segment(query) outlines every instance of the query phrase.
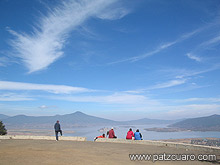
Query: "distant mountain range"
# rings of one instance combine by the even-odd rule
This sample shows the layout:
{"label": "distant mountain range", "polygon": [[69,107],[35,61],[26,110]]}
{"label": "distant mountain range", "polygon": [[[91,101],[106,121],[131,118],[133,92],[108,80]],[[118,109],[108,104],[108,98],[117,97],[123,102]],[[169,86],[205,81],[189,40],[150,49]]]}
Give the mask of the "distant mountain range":
{"label": "distant mountain range", "polygon": [[170,125],[168,126],[170,127],[184,129],[195,131],[220,131],[220,115],[215,115],[217,114],[209,116],[204,117],[194,118],[184,120]]}
{"label": "distant mountain range", "polygon": [[9,116],[1,114],[0,115],[0,120],[8,118]]}
{"label": "distant mountain range", "polygon": [[77,112],[70,114],[63,115],[47,116],[29,116],[23,115],[11,116],[13,117],[0,114],[0,118],[6,126],[6,128],[11,128],[9,129],[18,128],[30,128],[34,129],[45,128],[49,128],[53,127],[54,123],[58,120],[60,121],[62,127],[65,128],[79,127],[90,126],[98,126],[98,125],[102,126],[106,125],[108,126],[123,125],[133,125],[154,124],[171,124],[176,122],[176,120],[166,120],[150,119],[146,118],[138,120],[126,121],[116,121],[88,115],[78,111]]}
{"label": "distant mountain range", "polygon": [[[60,121],[62,128],[82,127],[91,126],[111,126],[124,125],[128,126],[137,125],[143,125],[156,124],[158,125],[163,124],[167,124],[170,129],[180,130],[205,131],[220,131],[220,115],[215,115],[203,117],[186,119],[182,120],[163,120],[143,118],[143,119],[127,121],[116,121],[88,115],[79,111],[69,114],[64,115],[46,116],[30,116],[22,115],[12,116],[8,116],[0,113],[0,118],[8,129],[24,128],[35,129],[45,129],[53,127],[54,123],[58,120]],[[157,132],[158,128],[155,128]],[[163,130],[164,128],[159,128]]]}
{"label": "distant mountain range", "polygon": [[182,121],[180,120],[162,120],[156,119],[142,118],[144,119],[134,120],[128,121],[127,123],[138,125],[144,125],[147,124],[145,125],[150,124],[168,124],[175,123],[179,121]]}

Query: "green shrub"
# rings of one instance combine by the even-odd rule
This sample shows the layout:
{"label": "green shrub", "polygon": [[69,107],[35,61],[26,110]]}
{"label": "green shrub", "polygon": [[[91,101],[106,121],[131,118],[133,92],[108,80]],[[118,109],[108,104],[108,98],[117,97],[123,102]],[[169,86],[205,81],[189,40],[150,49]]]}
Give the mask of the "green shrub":
{"label": "green shrub", "polygon": [[7,130],[6,130],[5,126],[1,120],[0,122],[0,135],[6,135],[7,134]]}

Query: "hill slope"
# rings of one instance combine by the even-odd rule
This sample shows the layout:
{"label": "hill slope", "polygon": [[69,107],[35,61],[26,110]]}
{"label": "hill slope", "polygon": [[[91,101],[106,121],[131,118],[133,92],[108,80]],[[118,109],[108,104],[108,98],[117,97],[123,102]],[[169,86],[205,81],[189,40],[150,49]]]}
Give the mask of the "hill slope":
{"label": "hill slope", "polygon": [[[177,120],[166,120],[154,119],[145,118],[141,119],[128,121],[127,122],[131,124],[141,125],[156,124],[171,124],[177,122]],[[126,123],[125,121],[124,123]]]}
{"label": "hill slope", "polygon": [[0,115],[0,120],[2,120],[8,118],[9,118],[9,116],[1,114]]}
{"label": "hill slope", "polygon": [[220,115],[211,115],[211,116],[195,118],[188,119],[172,124],[168,126],[170,127],[181,128],[196,131],[220,131]]}
{"label": "hill slope", "polygon": [[84,113],[77,111],[77,112],[70,114],[63,115],[49,116],[38,116],[40,117],[33,116],[19,115],[3,119],[3,121],[7,126],[8,127],[22,127],[27,128],[31,127],[32,128],[44,128],[51,127],[58,119],[61,123],[61,125],[66,127],[83,126],[95,125],[104,124],[117,124],[118,122],[110,120],[92,116],[84,114]]}
{"label": "hill slope", "polygon": [[137,125],[158,124],[170,124],[176,122],[176,121],[169,120],[165,120],[151,119],[145,118],[137,120],[127,121],[116,121],[88,115],[78,111],[77,112],[69,114],[64,115],[46,116],[33,116],[19,115],[2,119],[8,129],[9,128],[49,128],[53,127],[53,125],[58,119],[60,122],[62,127],[69,128],[77,126],[97,126],[101,125],[102,126],[107,125],[105,126],[126,125]]}

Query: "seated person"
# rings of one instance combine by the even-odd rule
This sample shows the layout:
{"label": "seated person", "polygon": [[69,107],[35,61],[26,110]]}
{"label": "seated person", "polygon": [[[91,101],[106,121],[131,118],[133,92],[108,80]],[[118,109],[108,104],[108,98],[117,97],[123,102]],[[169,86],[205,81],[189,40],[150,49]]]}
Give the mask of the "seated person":
{"label": "seated person", "polygon": [[134,136],[134,134],[131,128],[130,128],[128,132],[127,133],[126,139],[130,139],[131,140]]}
{"label": "seated person", "polygon": [[140,130],[138,128],[134,134],[135,140],[144,140],[142,138],[142,134],[138,131]]}
{"label": "seated person", "polygon": [[95,141],[99,138],[105,138],[105,134],[98,136],[94,138],[94,142]]}
{"label": "seated person", "polygon": [[116,137],[113,129],[113,128],[112,126],[111,130],[109,130],[108,134],[109,138],[117,138],[117,135]]}

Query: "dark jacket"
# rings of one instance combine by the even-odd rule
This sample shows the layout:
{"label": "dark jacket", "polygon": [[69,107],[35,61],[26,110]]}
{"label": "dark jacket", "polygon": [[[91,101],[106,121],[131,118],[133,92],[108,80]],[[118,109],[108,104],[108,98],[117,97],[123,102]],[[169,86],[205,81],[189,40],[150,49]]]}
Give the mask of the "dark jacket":
{"label": "dark jacket", "polygon": [[60,131],[61,129],[60,124],[59,123],[55,123],[54,127],[55,131]]}

